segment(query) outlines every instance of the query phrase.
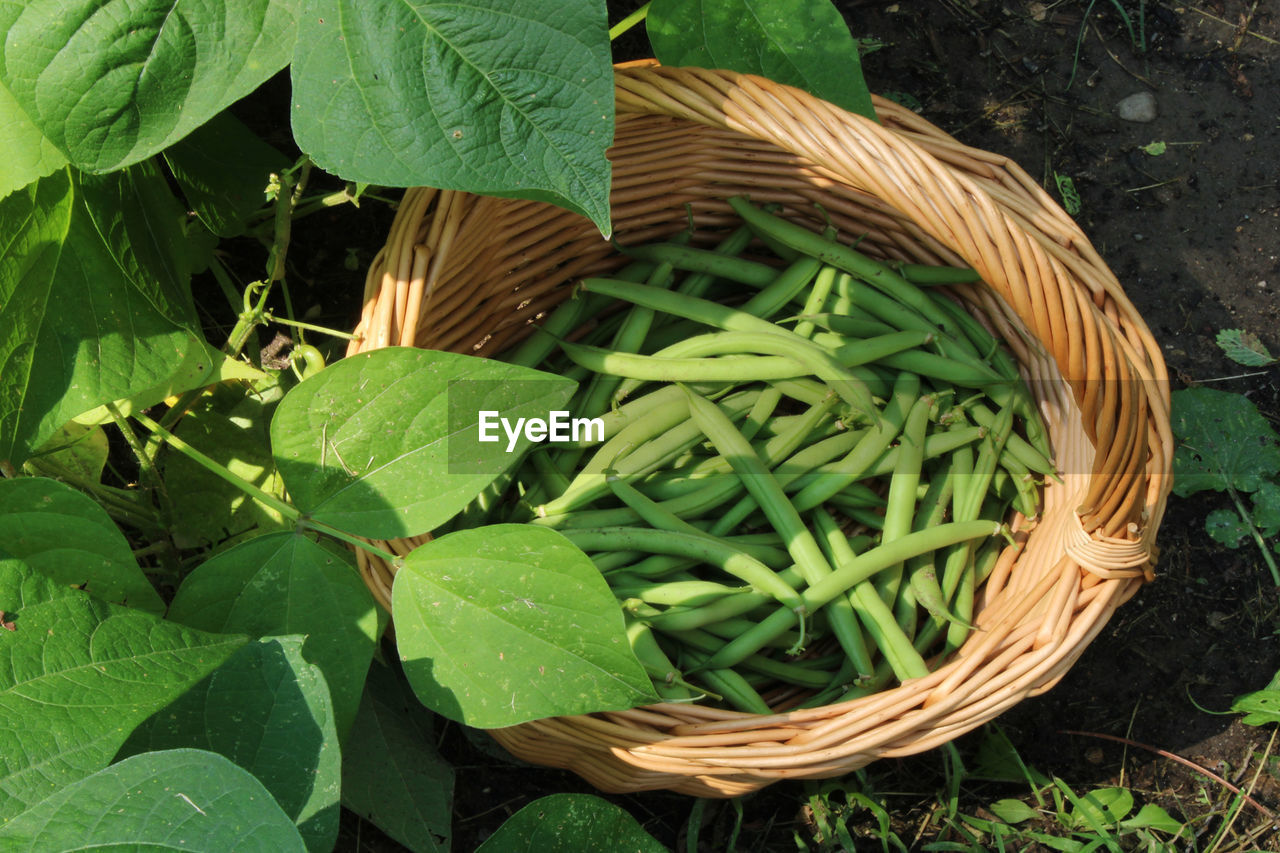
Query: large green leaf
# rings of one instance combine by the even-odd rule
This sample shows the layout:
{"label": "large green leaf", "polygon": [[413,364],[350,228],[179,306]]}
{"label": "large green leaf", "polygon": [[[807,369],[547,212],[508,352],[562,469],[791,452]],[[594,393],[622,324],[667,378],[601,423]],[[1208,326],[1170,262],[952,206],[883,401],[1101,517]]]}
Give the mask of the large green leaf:
{"label": "large green leaf", "polygon": [[60,583],[77,586],[99,599],[161,614],[165,605],[137,564],[128,542],[112,520],[98,504],[85,495],[55,480],[44,478],[19,478],[0,481],[0,541],[9,556],[20,559]]}
{"label": "large green leaf", "polygon": [[610,166],[604,154],[614,138],[614,90],[604,0],[478,0],[463,5],[449,0],[318,0],[302,19],[291,72],[294,89],[293,130],[300,147],[325,169],[346,179],[393,186],[428,185],[487,194],[546,200],[587,215],[606,235],[610,232],[608,197]]}
{"label": "large green leaf", "polygon": [[292,634],[308,635],[302,656],[320,668],[330,688],[337,731],[344,737],[354,719],[379,632],[379,613],[373,598],[360,577],[348,551],[327,548],[299,534],[283,532],[253,538],[217,554],[194,570],[184,581],[170,606],[170,619],[209,631],[244,633],[256,637]]}
{"label": "large green leaf", "polygon": [[439,351],[392,347],[345,358],[292,389],[278,407],[271,425],[271,442],[277,465],[295,505],[310,517],[353,534],[382,540],[424,533],[447,521],[516,461],[530,443],[523,439],[510,448],[505,438],[488,444],[479,442],[479,411],[498,411],[506,418],[545,417],[568,400],[576,386],[572,381],[530,369],[481,358]]}
{"label": "large green leaf", "polygon": [[222,237],[233,237],[243,233],[249,216],[264,205],[269,177],[289,166],[289,161],[283,154],[262,140],[229,112],[223,112],[182,140],[165,150],[164,157],[183,193],[196,213],[212,232]]}
{"label": "large green leaf", "polygon": [[69,785],[0,828],[0,846],[11,853],[56,853],[101,849],[143,851],[234,851],[240,853],[300,853],[306,849],[296,827],[258,780],[220,755],[193,749],[177,749],[135,756]]}
{"label": "large green leaf", "polygon": [[289,62],[296,34],[296,0],[173,0],[164,3],[128,0],[30,0],[0,6],[0,29],[8,34],[0,48],[0,78],[37,128],[78,167],[91,172],[108,172],[144,159],[185,136],[227,106],[246,96]]}
{"label": "large green leaf", "polygon": [[650,681],[627,643],[621,609],[593,562],[558,532],[534,526],[508,524],[458,531],[427,543],[410,554],[394,580],[392,600],[398,647],[409,682],[422,702],[440,714],[478,728],[497,728],[545,717],[622,709],[656,701]]}
{"label": "large green leaf", "polygon": [[646,832],[634,817],[620,807],[594,795],[565,793],[545,796],[527,805],[506,821],[477,849],[476,853],[620,853],[667,853],[667,848]]}
{"label": "large green leaf", "polygon": [[252,773],[263,784],[287,815],[295,822],[309,849],[317,853],[329,853],[337,837],[342,772],[340,747],[334,726],[328,688],[319,669],[302,659],[302,636],[268,638],[246,645],[191,690],[138,727],[121,750],[120,757],[151,751],[186,748],[207,750],[223,756]]}
{"label": "large green leaf", "polygon": [[92,408],[168,381],[193,350],[204,353],[204,344],[196,333],[179,207],[156,169],[149,164],[98,179],[63,169],[0,201],[0,232],[6,236],[0,251],[0,458],[18,464],[70,420]]}
{"label": "large green leaf", "polygon": [[1252,492],[1258,489],[1263,481],[1280,473],[1280,442],[1275,431],[1250,400],[1243,395],[1206,388],[1194,388],[1175,392],[1172,396],[1172,428],[1181,445],[1176,452],[1173,465],[1174,479],[1173,492],[1184,497],[1203,490]]}
{"label": "large green leaf", "polygon": [[31,122],[5,86],[0,83],[0,151],[5,152],[5,168],[0,171],[0,198],[38,179],[48,176],[66,164],[66,158]]}
{"label": "large green leaf", "polygon": [[134,610],[111,605],[53,581],[17,559],[0,559],[0,607],[13,630],[0,630],[0,822],[6,821],[59,789],[106,766],[135,727],[212,671],[247,641],[245,637],[211,635]]}
{"label": "large green leaf", "polygon": [[430,722],[432,717],[403,685],[399,676],[384,665],[371,666],[365,694],[353,729],[347,741],[342,771],[342,805],[370,822],[415,853],[435,853],[449,850],[455,772],[435,749]]}
{"label": "large green leaf", "polygon": [[763,76],[807,91],[853,113],[876,119],[874,109],[862,74],[858,47],[842,15],[828,0],[653,0],[645,25],[656,57],[664,64],[720,68]]}

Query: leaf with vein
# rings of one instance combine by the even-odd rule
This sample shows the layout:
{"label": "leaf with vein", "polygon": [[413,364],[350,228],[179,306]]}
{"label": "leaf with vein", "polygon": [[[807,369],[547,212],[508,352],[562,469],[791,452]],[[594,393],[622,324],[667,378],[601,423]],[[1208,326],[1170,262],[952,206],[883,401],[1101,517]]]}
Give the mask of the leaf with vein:
{"label": "leaf with vein", "polygon": [[231,851],[238,853],[302,853],[306,850],[296,828],[257,779],[222,756],[201,750],[181,749],[139,754],[67,786],[0,828],[0,846],[8,853],[40,853],[101,849],[151,851],[172,850]]}
{"label": "leaf with vein", "polygon": [[613,78],[604,3],[599,0],[479,0],[463,4],[447,0],[320,0],[302,18],[291,73],[294,90],[293,131],[300,148],[325,169],[348,180],[395,186],[423,185],[552,202],[589,217],[606,236],[610,231],[608,193],[611,170],[604,153],[613,140],[614,114]]}
{"label": "leaf with vein", "polygon": [[0,5],[0,30],[7,34],[0,46],[0,77],[28,118],[73,165],[90,172],[105,173],[136,163],[178,141],[229,105],[246,96],[287,64],[295,41],[297,0],[171,0],[165,3],[132,0],[31,0]]}
{"label": "leaf with vein", "polygon": [[0,560],[0,606],[14,629],[0,631],[0,822],[8,820],[66,785],[100,770],[111,760],[134,727],[179,696],[222,663],[248,640],[242,636],[218,636],[178,625],[141,612],[108,604],[48,579],[18,559],[4,558]]}
{"label": "leaf with vein", "polygon": [[592,561],[558,532],[530,525],[504,524],[455,532],[424,544],[407,557],[393,584],[392,602],[398,647],[408,681],[421,701],[437,713],[477,728],[497,728],[545,717],[624,709],[656,701],[650,681],[626,640],[622,610]]}

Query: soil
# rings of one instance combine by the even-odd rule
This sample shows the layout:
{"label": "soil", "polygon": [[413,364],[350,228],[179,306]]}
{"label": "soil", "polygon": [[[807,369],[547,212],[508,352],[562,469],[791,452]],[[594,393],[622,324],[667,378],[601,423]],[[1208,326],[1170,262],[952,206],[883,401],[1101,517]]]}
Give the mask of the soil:
{"label": "soil", "polygon": [[[1081,199],[1077,219],[1118,277],[1164,348],[1174,388],[1202,385],[1248,394],[1274,423],[1280,416],[1280,373],[1246,369],[1225,358],[1213,339],[1221,328],[1246,328],[1280,353],[1280,133],[1280,5],[1272,0],[1201,0],[1194,4],[1126,0],[862,2],[836,0],[855,34],[883,45],[863,59],[871,89],[910,100],[925,117],[969,145],[1006,154],[1055,193],[1055,176],[1070,177]],[[1044,696],[1025,701],[997,721],[1027,764],[1082,791],[1123,783],[1142,802],[1157,802],[1207,840],[1219,825],[1231,792],[1151,748],[1183,757],[1245,786],[1251,783],[1273,728],[1244,727],[1236,715],[1221,715],[1237,696],[1264,687],[1280,667],[1280,604],[1266,568],[1251,545],[1228,551],[1204,534],[1203,519],[1222,499],[1203,495],[1172,500],[1161,530],[1158,578],[1122,607],[1065,678]],[[453,848],[470,851],[507,817],[541,794],[591,789],[573,775],[540,768],[518,770],[447,726],[441,747],[458,768]],[[890,828],[914,849],[940,839],[935,808],[945,781],[942,751],[870,766],[849,789],[874,790],[888,799]],[[739,850],[841,849],[820,844],[803,801],[818,785],[778,784],[745,801]],[[610,798],[628,809],[666,846],[683,848],[693,800],[657,793]],[[346,232],[344,243],[319,246],[328,257],[307,260],[317,278],[340,265],[349,243],[363,269],[386,229],[365,219],[362,232]],[[708,803],[698,850],[724,850],[736,813],[732,804]],[[1025,796],[1026,785],[968,782],[958,811],[978,815],[995,799]],[[370,825],[347,815],[340,850],[398,850]],[[871,811],[850,808],[847,824],[860,849],[882,850]],[[1120,99],[1143,91],[1154,96],[1158,115],[1143,123],[1117,117]],[[1257,777],[1256,800],[1280,812],[1280,771],[1272,760]],[[1247,805],[1236,822],[1238,832],[1261,825],[1261,811]],[[983,735],[977,732],[959,740],[960,755],[971,760]],[[1259,835],[1257,849],[1280,850],[1276,835]],[[324,303],[330,322],[355,309]],[[611,21],[639,3],[612,3]],[[1117,744],[1098,735],[1129,738],[1146,746]]]}

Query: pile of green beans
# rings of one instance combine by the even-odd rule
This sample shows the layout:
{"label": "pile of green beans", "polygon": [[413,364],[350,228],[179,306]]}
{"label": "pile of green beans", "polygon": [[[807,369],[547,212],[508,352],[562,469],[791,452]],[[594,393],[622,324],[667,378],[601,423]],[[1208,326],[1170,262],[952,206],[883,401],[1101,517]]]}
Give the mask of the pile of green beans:
{"label": "pile of green beans", "polygon": [[665,700],[711,702],[758,714],[858,697],[922,675],[960,646],[973,629],[975,591],[991,571],[1009,537],[1004,523],[1013,509],[1034,518],[1044,477],[1056,475],[1036,406],[1007,350],[946,289],[978,280],[972,270],[883,263],[837,241],[834,228],[816,234],[740,197],[729,201],[741,221],[708,250],[687,231],[663,243],[619,248],[629,260],[613,277],[588,279],[505,359],[578,379],[579,391],[568,407],[575,418],[602,418],[603,440],[537,445],[508,484],[479,500],[465,518],[525,522],[557,529],[591,557],[620,601],[633,648]]}

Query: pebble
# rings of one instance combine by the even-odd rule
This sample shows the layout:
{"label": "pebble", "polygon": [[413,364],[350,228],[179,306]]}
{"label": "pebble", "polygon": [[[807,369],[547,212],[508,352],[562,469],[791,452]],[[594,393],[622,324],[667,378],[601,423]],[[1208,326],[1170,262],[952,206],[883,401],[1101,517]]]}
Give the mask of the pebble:
{"label": "pebble", "polygon": [[1116,106],[1118,117],[1123,120],[1138,123],[1145,123],[1153,121],[1158,115],[1156,98],[1153,93],[1146,91],[1141,91],[1121,99]]}

